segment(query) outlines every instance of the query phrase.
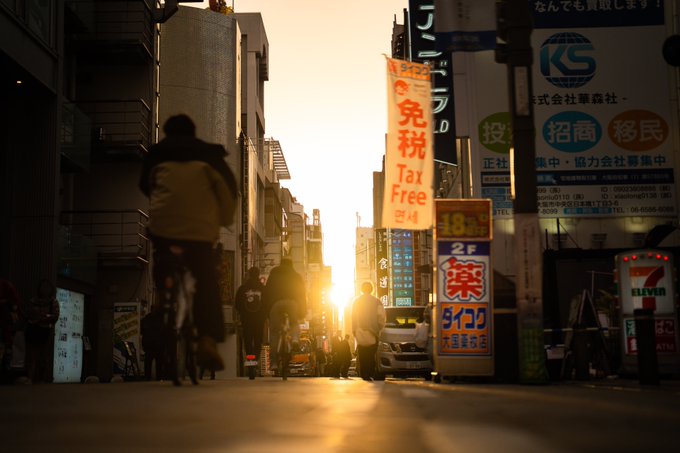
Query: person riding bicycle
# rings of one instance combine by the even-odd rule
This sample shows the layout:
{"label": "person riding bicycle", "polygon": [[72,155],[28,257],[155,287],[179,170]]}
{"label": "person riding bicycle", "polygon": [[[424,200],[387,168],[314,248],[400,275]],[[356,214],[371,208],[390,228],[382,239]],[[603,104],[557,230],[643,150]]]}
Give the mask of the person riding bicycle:
{"label": "person riding bicycle", "polygon": [[278,266],[274,267],[270,273],[265,286],[265,300],[269,307],[271,350],[271,369],[275,371],[278,367],[278,355],[277,346],[279,341],[280,329],[286,314],[288,315],[290,326],[290,333],[293,343],[299,342],[299,321],[305,317],[307,309],[306,304],[306,289],[303,277],[295,271],[291,259],[283,258]]}
{"label": "person riding bicycle", "polygon": [[259,360],[265,322],[267,317],[267,308],[264,304],[263,295],[265,288],[264,284],[260,281],[260,269],[257,267],[251,267],[248,271],[246,280],[238,289],[235,296],[235,307],[239,315],[243,331],[243,341],[246,356],[251,355],[255,356],[255,361]]}
{"label": "person riding bicycle", "polygon": [[157,144],[151,146],[143,162],[139,186],[150,202],[148,230],[154,249],[154,263],[153,274],[156,287],[161,288],[173,255],[181,255],[183,263],[196,279],[196,290],[193,308],[194,322],[198,335],[197,361],[201,367],[218,370],[224,369],[224,363],[217,350],[217,343],[224,341],[225,335],[217,272],[214,257],[214,245],[219,240],[220,228],[231,225],[236,208],[237,186],[236,179],[224,160],[227,154],[223,145],[204,142],[195,136],[195,125],[189,116],[181,114],[168,118],[163,128],[166,137]]}

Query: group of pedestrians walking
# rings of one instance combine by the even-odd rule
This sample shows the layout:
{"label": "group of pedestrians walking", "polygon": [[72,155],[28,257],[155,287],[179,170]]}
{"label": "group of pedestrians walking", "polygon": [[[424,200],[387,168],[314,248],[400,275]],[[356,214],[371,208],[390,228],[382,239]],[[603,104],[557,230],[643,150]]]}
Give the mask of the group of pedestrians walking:
{"label": "group of pedestrians walking", "polygon": [[0,279],[0,383],[6,384],[15,382],[26,383],[44,383],[52,381],[50,361],[52,357],[51,349],[53,348],[54,327],[60,316],[60,309],[56,296],[56,288],[49,279],[41,279],[37,286],[35,295],[27,300],[22,300],[14,284],[6,279]]}
{"label": "group of pedestrians walking", "polygon": [[235,299],[235,307],[239,315],[242,328],[243,345],[245,355],[253,355],[259,361],[266,319],[270,321],[270,352],[271,370],[276,371],[278,367],[278,353],[277,346],[279,342],[280,328],[286,315],[289,319],[291,340],[293,344],[299,343],[299,322],[305,318],[307,312],[305,283],[301,275],[295,271],[292,261],[287,258],[283,258],[278,266],[272,269],[265,284],[261,281],[260,268],[254,267],[249,269],[246,281],[238,288]]}
{"label": "group of pedestrians walking", "polygon": [[[198,336],[197,360],[200,368],[214,371],[224,369],[224,363],[216,344],[225,340],[224,322],[215,257],[215,245],[219,245],[220,229],[232,225],[237,205],[238,190],[235,176],[226,164],[227,150],[221,145],[204,142],[196,137],[194,123],[186,114],[169,117],[162,128],[166,136],[158,143],[152,146],[143,161],[138,187],[149,199],[149,217],[148,232],[153,246],[154,258],[153,277],[157,289],[164,286],[164,261],[170,255],[179,256],[196,281],[193,308],[194,322]],[[50,381],[49,364],[54,338],[54,327],[60,316],[55,287],[49,279],[40,280],[35,296],[22,304],[15,287],[4,278],[0,283],[0,370],[4,380],[14,368],[23,368],[31,382]],[[293,344],[299,341],[299,321],[305,318],[307,312],[305,283],[301,275],[296,272],[290,259],[285,258],[270,271],[266,284],[261,281],[259,268],[253,266],[235,296],[235,306],[242,324],[245,355],[260,356],[265,321],[269,318],[272,368],[277,366],[277,345],[281,326],[286,315],[290,321],[290,333]],[[372,284],[364,283],[361,296],[353,303],[352,326],[362,378],[368,380],[372,377],[379,334],[385,322],[381,302],[372,295]],[[141,322],[142,343],[145,353],[145,374],[151,377],[153,361],[157,363],[156,375],[163,377],[162,362],[159,356],[162,346],[157,333],[162,327],[159,306],[153,305],[149,313]],[[334,375],[347,378],[352,355],[349,335],[339,334],[332,344],[332,367]]]}

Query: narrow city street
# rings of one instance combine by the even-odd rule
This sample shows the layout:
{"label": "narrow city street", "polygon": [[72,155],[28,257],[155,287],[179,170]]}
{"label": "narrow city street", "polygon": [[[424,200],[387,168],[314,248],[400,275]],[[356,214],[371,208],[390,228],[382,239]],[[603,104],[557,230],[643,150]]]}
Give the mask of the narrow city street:
{"label": "narrow city street", "polygon": [[680,386],[677,381],[652,388],[614,382],[561,383],[542,386],[530,386],[448,382],[437,384],[419,380],[395,380],[367,382],[360,379],[292,378],[285,382],[277,378],[239,379],[202,381],[199,386],[174,387],[168,382],[136,382],[95,384],[0,386],[0,432],[3,452],[84,452],[142,451],[209,452],[522,452],[680,452]]}

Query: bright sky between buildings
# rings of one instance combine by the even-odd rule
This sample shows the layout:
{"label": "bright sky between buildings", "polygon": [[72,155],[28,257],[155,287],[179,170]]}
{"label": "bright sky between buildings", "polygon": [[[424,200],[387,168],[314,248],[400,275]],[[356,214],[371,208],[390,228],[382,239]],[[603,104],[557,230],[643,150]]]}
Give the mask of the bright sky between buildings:
{"label": "bright sky between buildings", "polygon": [[[389,56],[393,22],[403,23],[403,10],[408,7],[408,0],[346,0],[342,1],[316,0],[233,0],[235,12],[261,12],[270,47],[269,81],[265,83],[265,104],[266,136],[279,140],[293,179],[282,182],[305,208],[310,217],[314,208],[320,209],[324,236],[324,262],[331,266],[336,294],[354,296],[355,234],[358,212],[362,226],[372,226],[372,173],[381,169],[387,126],[386,65],[384,54]],[[208,6],[205,0],[204,5],[188,3],[180,6]]]}

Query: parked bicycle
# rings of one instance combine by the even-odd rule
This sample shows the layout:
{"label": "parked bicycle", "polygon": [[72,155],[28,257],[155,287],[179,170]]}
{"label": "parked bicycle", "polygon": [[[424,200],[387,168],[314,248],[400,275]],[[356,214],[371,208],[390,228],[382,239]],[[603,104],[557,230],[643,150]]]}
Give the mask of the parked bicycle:
{"label": "parked bicycle", "polygon": [[169,253],[155,264],[162,266],[161,270],[163,277],[163,287],[159,288],[160,294],[161,309],[163,313],[163,358],[174,385],[179,386],[184,378],[188,376],[194,385],[198,385],[196,358],[196,349],[197,335],[193,318],[193,296],[195,292],[195,278],[183,263],[182,256],[183,251],[180,247],[172,246]]}
{"label": "parked bicycle", "polygon": [[288,314],[286,312],[282,319],[279,334],[279,339],[277,347],[278,357],[278,370],[283,380],[287,380],[292,349],[292,344],[290,332],[290,322]]}

